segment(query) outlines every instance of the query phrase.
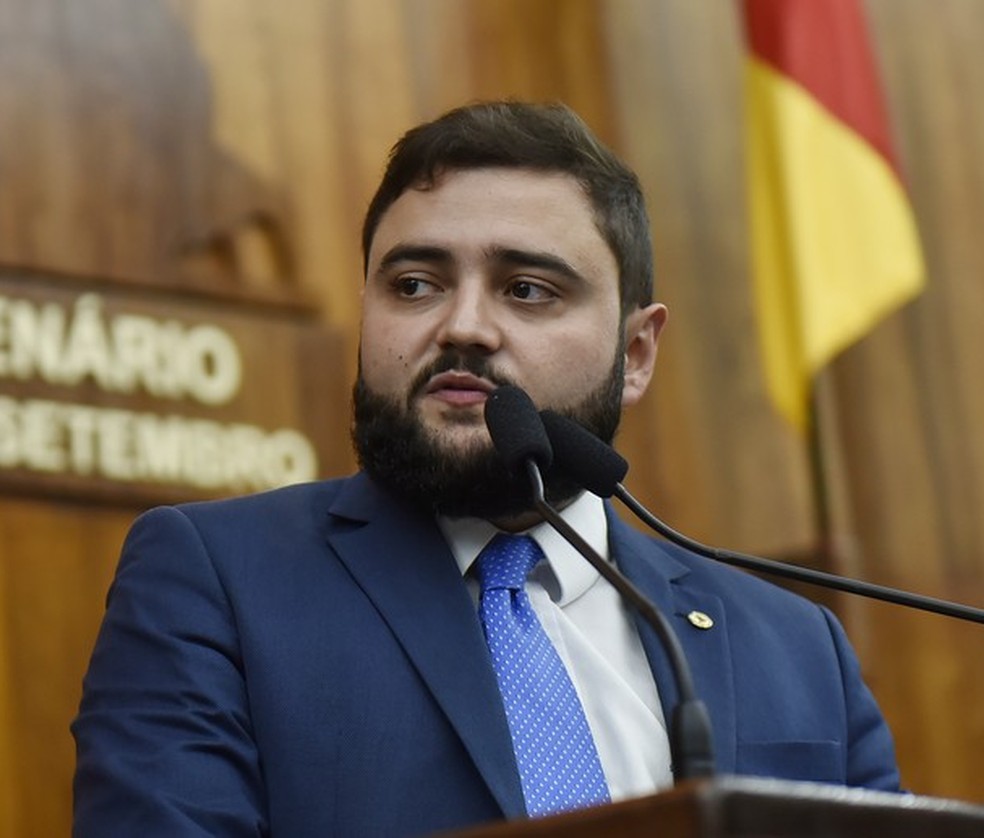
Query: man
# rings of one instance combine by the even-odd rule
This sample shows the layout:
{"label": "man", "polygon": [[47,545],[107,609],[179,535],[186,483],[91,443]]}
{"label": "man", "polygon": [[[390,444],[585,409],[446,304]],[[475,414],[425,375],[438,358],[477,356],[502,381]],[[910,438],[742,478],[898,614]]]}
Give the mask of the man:
{"label": "man", "polygon": [[[532,512],[526,482],[508,473],[493,451],[482,416],[488,393],[501,384],[520,385],[538,405],[573,416],[607,441],[614,436],[622,407],[638,402],[649,384],[667,309],[653,301],[649,227],[637,179],[566,108],[492,102],[460,109],[411,131],[397,145],[364,224],[365,288],[353,435],[363,470],[357,476],[227,501],[153,510],[136,522],[125,545],[74,727],[78,752],[76,834],[341,836],[419,834],[647,793],[673,782],[665,726],[677,693],[661,647],[602,580]],[[619,522],[600,500],[551,474],[547,491],[571,524],[671,616],[713,720],[718,770],[894,789],[899,786],[891,739],[837,622],[828,612],[775,587],[642,536]],[[500,624],[521,611],[544,663],[510,678],[511,657],[528,651],[500,645]],[[486,558],[502,546],[535,566],[527,581],[497,599]],[[576,770],[543,755],[541,739],[560,749],[577,739]],[[545,668],[564,699],[537,686]]]}

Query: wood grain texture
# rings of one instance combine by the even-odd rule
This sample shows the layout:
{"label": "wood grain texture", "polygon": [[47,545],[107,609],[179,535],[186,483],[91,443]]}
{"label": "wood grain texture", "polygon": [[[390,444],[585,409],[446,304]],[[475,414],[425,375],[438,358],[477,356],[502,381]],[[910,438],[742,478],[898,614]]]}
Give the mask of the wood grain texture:
{"label": "wood grain texture", "polygon": [[[984,438],[984,392],[978,384],[984,372],[984,287],[979,280],[984,263],[984,242],[977,228],[984,209],[984,104],[984,62],[977,47],[984,32],[984,8],[969,0],[945,0],[929,10],[919,2],[868,2],[869,18],[880,58],[899,153],[921,232],[928,265],[927,290],[913,303],[885,322],[870,338],[846,352],[830,369],[847,477],[837,489],[851,510],[858,548],[853,571],[869,579],[979,606],[984,604]],[[975,800],[984,799],[984,788],[976,774],[974,756],[984,745],[984,635],[977,626],[856,603],[851,605],[853,636],[865,654],[872,682],[894,727],[907,782],[915,788],[947,789],[947,793]]]}
{"label": "wood grain texture", "polygon": [[111,509],[4,498],[0,507],[0,561],[3,565],[3,601],[0,607],[0,642],[4,643],[2,682],[7,713],[2,759],[11,787],[3,791],[10,805],[0,822],[11,836],[47,836],[69,834],[74,748],[67,728],[76,711],[81,692],[81,680],[101,616],[101,608],[125,531],[133,517],[133,509]]}

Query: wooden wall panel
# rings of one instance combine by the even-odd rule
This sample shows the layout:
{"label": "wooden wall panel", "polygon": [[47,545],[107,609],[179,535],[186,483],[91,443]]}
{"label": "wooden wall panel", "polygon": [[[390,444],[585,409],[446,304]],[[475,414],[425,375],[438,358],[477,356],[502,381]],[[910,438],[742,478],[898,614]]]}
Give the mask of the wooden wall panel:
{"label": "wooden wall panel", "polygon": [[[215,104],[210,77],[194,48],[189,31],[164,0],[149,0],[136,8],[124,0],[95,0],[82,4],[43,0],[26,4],[6,0],[0,22],[0,67],[4,80],[2,99],[5,117],[0,128],[0,168],[5,182],[0,198],[0,258],[5,264],[85,277],[104,277],[132,283],[165,283],[171,288],[241,296],[253,289],[261,299],[293,300],[290,290],[277,287],[270,274],[290,280],[289,264],[284,263],[282,218],[277,196],[260,178],[213,143],[210,134]],[[267,251],[266,276],[253,275],[254,260],[240,258],[251,243]]]}
{"label": "wooden wall panel", "polygon": [[0,821],[5,836],[48,836],[69,834],[74,747],[67,728],[77,709],[81,680],[101,616],[102,606],[123,537],[136,510],[99,508],[86,506],[4,498],[0,502],[0,595],[1,678],[7,722],[0,737],[0,775],[11,784],[0,793],[7,803]]}
{"label": "wooden wall panel", "polygon": [[[139,4],[108,0],[79,4],[42,0],[35,3],[0,2],[0,180],[0,263],[7,290],[30,282],[31,297],[59,298],[89,289],[142,301],[138,304],[165,317],[193,306],[200,318],[263,324],[240,343],[249,379],[285,350],[293,357],[264,391],[250,390],[222,418],[240,422],[248,412],[285,411],[331,438],[322,449],[323,468],[334,474],[349,469],[346,403],[349,361],[345,346],[327,333],[298,276],[289,206],[283,201],[287,153],[278,144],[276,112],[283,104],[272,95],[256,100],[268,70],[249,49],[275,50],[268,38],[234,33],[232,61],[239,79],[251,81],[237,98],[218,87],[199,51],[186,8],[155,0]],[[84,672],[124,533],[141,507],[132,493],[69,501],[20,498],[6,485],[0,507],[0,836],[49,836],[69,833],[74,752],[68,726],[76,711]],[[228,148],[219,127],[232,132],[254,129],[242,148]],[[19,397],[21,383],[0,380],[0,394]],[[92,397],[92,386],[58,395],[71,401]],[[321,41],[310,44],[306,55],[320,54]],[[325,195],[338,193],[325,182]]]}
{"label": "wooden wall panel", "polygon": [[[912,0],[870,0],[867,8],[881,59],[899,151],[923,239],[928,271],[927,289],[916,301],[883,325],[872,338],[849,350],[830,370],[846,475],[838,490],[850,509],[857,549],[852,570],[866,578],[980,606],[984,603],[984,392],[979,383],[984,375],[984,285],[984,242],[978,229],[984,213],[984,67],[979,46],[984,35],[984,8],[972,0],[943,0],[931,8]],[[982,627],[852,603],[854,637],[870,662],[871,679],[894,726],[908,782],[915,788],[946,789],[949,794],[984,800],[984,786],[976,772],[977,756],[984,747],[984,634]]]}

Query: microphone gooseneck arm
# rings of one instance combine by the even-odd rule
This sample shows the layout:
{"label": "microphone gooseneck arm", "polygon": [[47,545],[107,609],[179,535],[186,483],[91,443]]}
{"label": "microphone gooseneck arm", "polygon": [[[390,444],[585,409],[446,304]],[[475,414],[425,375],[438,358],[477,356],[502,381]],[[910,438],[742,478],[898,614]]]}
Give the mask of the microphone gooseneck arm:
{"label": "microphone gooseneck arm", "polygon": [[560,515],[546,500],[541,472],[535,460],[531,456],[525,462],[532,489],[535,508],[619,593],[657,633],[669,658],[676,680],[680,699],[673,709],[669,729],[669,738],[674,775],[679,780],[713,776],[715,769],[710,719],[705,705],[697,696],[689,666],[679,640],[664,616],[613,564],[604,560]]}
{"label": "microphone gooseneck arm", "polygon": [[676,544],[713,560],[750,570],[812,584],[978,623],[984,623],[984,610],[961,604],[849,578],[826,572],[705,545],[675,530],[654,515],[629,493],[622,483],[617,483],[613,492],[633,513],[654,530]]}
{"label": "microphone gooseneck arm", "polygon": [[655,516],[630,494],[621,482],[628,470],[628,463],[612,447],[574,420],[550,411],[542,411],[541,416],[552,449],[552,458],[558,467],[579,485],[602,497],[617,496],[639,519],[668,540],[704,557],[745,569],[830,588],[978,623],[984,623],[984,610],[964,605],[786,563],[705,545],[675,530]]}
{"label": "microphone gooseneck arm", "polygon": [[[678,639],[663,615],[613,564],[604,560],[560,515],[546,500],[541,470],[551,467],[554,453],[545,424],[528,394],[518,387],[504,384],[490,394],[485,405],[485,420],[493,444],[509,471],[520,476],[525,471],[529,478],[535,510],[597,570],[655,631],[667,655],[676,682],[679,699],[671,714],[668,735],[674,776],[678,780],[712,776],[714,772],[713,740],[710,718],[705,705],[697,697],[690,668]],[[613,480],[620,479],[624,471],[611,472]]]}

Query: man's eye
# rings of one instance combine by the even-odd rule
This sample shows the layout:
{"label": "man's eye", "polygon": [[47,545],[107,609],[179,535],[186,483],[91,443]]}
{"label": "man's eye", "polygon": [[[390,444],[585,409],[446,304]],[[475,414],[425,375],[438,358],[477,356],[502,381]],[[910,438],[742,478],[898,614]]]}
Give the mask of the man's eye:
{"label": "man's eye", "polygon": [[508,292],[513,298],[523,300],[535,301],[551,299],[555,295],[548,289],[536,283],[520,280],[513,283],[509,286]]}
{"label": "man's eye", "polygon": [[395,282],[395,287],[400,296],[408,298],[416,298],[424,296],[434,292],[435,288],[433,284],[423,279],[416,277],[402,277]]}

